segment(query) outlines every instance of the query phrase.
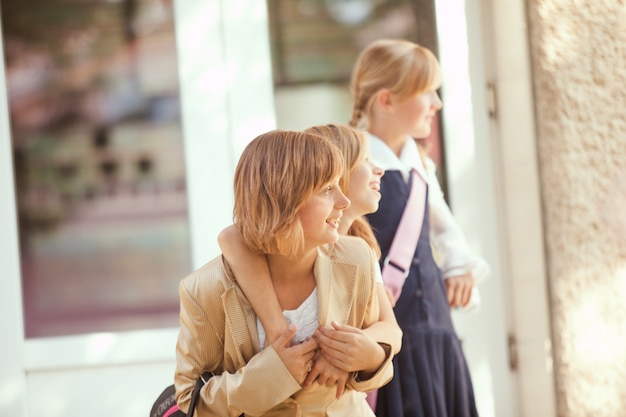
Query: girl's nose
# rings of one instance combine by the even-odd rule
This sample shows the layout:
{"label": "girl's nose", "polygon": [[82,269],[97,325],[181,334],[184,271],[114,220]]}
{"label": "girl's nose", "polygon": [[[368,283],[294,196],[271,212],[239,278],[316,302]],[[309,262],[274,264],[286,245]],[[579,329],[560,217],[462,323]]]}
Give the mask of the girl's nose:
{"label": "girl's nose", "polygon": [[384,170],[380,167],[374,164],[372,164],[372,173],[376,176],[382,177],[384,174]]}
{"label": "girl's nose", "polygon": [[341,210],[345,209],[349,207],[351,203],[350,201],[344,193],[338,188],[337,189],[337,195],[335,205],[336,208]]}
{"label": "girl's nose", "polygon": [[433,105],[437,110],[441,110],[442,106],[442,102],[440,98],[438,93],[435,90],[434,92],[434,96]]}

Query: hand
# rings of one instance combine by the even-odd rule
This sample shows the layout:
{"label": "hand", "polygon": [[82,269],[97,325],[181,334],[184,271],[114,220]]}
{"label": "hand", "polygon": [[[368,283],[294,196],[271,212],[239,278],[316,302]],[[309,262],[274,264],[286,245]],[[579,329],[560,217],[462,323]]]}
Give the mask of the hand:
{"label": "hand", "polygon": [[346,325],[341,325],[335,322],[330,322],[334,329],[324,328],[319,328],[316,332],[314,336],[317,340],[325,358],[334,366],[348,373],[358,371],[373,372],[381,365],[386,356],[383,348],[373,339],[360,329]]}
{"label": "hand", "polygon": [[339,399],[344,392],[346,383],[350,375],[349,373],[341,370],[331,364],[324,356],[322,352],[319,349],[314,358],[314,364],[312,370],[308,375],[303,385],[305,388],[309,388],[315,380],[319,384],[329,387],[336,384],[336,398]]}
{"label": "hand", "polygon": [[315,339],[311,338],[300,344],[292,345],[291,341],[296,332],[296,326],[292,324],[285,332],[271,344],[295,380],[302,385],[313,366],[313,358],[318,345]]}
{"label": "hand", "polygon": [[455,276],[445,279],[445,283],[447,291],[447,297],[450,307],[466,307],[470,300],[472,289],[474,285],[474,281],[470,273],[467,274]]}

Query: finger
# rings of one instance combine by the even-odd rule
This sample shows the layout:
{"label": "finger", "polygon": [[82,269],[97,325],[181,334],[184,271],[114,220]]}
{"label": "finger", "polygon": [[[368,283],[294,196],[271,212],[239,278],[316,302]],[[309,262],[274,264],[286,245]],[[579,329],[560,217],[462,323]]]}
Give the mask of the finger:
{"label": "finger", "polygon": [[454,302],[454,306],[459,307],[462,305],[465,287],[465,280],[463,279],[458,279],[456,282],[455,291]]}
{"label": "finger", "polygon": [[338,381],[336,388],[336,398],[339,399],[340,399],[343,394],[344,390],[345,384],[343,384]]}
{"label": "finger", "polygon": [[472,285],[470,284],[465,287],[464,295],[462,304],[464,308],[465,307],[469,304],[471,298],[472,290]]}
{"label": "finger", "polygon": [[464,304],[466,293],[466,289],[467,289],[466,285],[462,284],[457,288],[456,299],[456,306],[461,308]]}
{"label": "finger", "polygon": [[333,346],[334,348],[341,349],[341,345],[345,344],[349,344],[353,342],[356,336],[358,336],[363,333],[358,329],[345,327],[341,330],[332,329],[326,328],[321,328],[316,331],[315,335],[318,340],[321,344],[325,344],[329,346]]}
{"label": "finger", "polygon": [[319,376],[320,374],[318,370],[317,370],[314,365],[313,368],[311,372],[309,372],[304,381],[302,385],[304,387],[308,389]]}
{"label": "finger", "polygon": [[458,298],[458,287],[455,285],[451,285],[450,290],[451,288],[451,295],[449,298],[449,303],[451,307],[455,307],[457,306]]}
{"label": "finger", "polygon": [[342,396],[345,391],[345,388],[350,374],[346,372],[338,376],[336,383],[337,387],[337,399],[338,399]]}
{"label": "finger", "polygon": [[297,328],[295,324],[290,324],[287,330],[280,335],[272,344],[275,350],[279,351],[291,345],[291,341],[294,336],[296,332]]}
{"label": "finger", "polygon": [[333,346],[333,344],[344,343],[340,340],[341,338],[338,332],[332,329],[319,328],[315,333],[315,337],[318,342],[318,346]]}
{"label": "finger", "polygon": [[447,297],[448,303],[452,306],[453,306],[454,296],[455,291],[454,288],[454,282],[452,279],[448,279],[445,281],[446,287]]}
{"label": "finger", "polygon": [[337,360],[342,359],[345,355],[345,353],[350,351],[350,345],[348,344],[339,342],[326,337],[322,334],[317,337],[319,337],[319,347],[322,352],[326,358],[333,358]]}
{"label": "finger", "polygon": [[347,341],[342,341],[326,337],[324,334],[319,334],[319,347],[325,355],[329,352],[337,353],[335,352],[342,352],[346,353],[357,343],[356,339],[350,339]]}
{"label": "finger", "polygon": [[459,290],[460,294],[460,298],[459,303],[460,306],[464,306],[466,305],[469,298],[470,293],[471,289],[471,281],[468,277],[464,277],[466,278],[462,280],[462,284]]}
{"label": "finger", "polygon": [[303,381],[302,385],[305,386],[306,386],[307,379],[311,371],[312,367],[312,361],[307,361],[304,365],[303,373],[304,373]]}
{"label": "finger", "polygon": [[316,380],[319,385],[323,386],[327,384],[328,380],[328,378],[322,373],[320,373]]}
{"label": "finger", "polygon": [[360,329],[358,329],[355,327],[343,324],[339,324],[339,323],[335,321],[331,321],[331,326],[336,330],[341,332],[356,333],[360,333]]}
{"label": "finger", "polygon": [[302,348],[304,353],[314,352],[318,347],[318,343],[316,339],[312,337],[311,337],[299,345],[301,346],[301,350]]}
{"label": "finger", "polygon": [[316,350],[307,352],[302,356],[303,361],[308,362],[314,363],[315,357],[315,356],[317,352]]}

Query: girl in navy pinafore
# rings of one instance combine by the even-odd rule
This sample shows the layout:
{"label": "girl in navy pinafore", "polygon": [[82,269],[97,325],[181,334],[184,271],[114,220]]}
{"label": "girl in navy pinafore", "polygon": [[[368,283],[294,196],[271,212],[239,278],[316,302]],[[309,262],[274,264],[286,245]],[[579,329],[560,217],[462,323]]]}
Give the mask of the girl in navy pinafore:
{"label": "girl in navy pinafore", "polygon": [[[471,380],[461,346],[452,324],[448,302],[441,273],[433,258],[429,236],[429,210],[426,200],[424,219],[412,266],[394,310],[399,324],[403,331],[402,349],[394,359],[395,377],[385,386],[379,390],[376,414],[380,417],[398,417],[402,416],[421,417],[470,417],[477,416]],[[405,182],[400,171],[386,171],[381,183],[381,201],[377,212],[367,216],[374,230],[382,252],[383,260],[387,255],[408,198],[410,183]]]}

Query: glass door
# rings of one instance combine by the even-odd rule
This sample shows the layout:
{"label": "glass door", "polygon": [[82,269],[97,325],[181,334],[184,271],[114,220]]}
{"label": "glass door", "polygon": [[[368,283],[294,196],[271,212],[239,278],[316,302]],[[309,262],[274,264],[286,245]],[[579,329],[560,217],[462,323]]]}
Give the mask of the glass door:
{"label": "glass door", "polygon": [[174,326],[177,322],[178,303],[176,290],[178,279],[190,270],[189,230],[177,58],[172,3],[158,0],[84,1],[1,0],[2,23],[20,247],[25,336],[32,338]]}

